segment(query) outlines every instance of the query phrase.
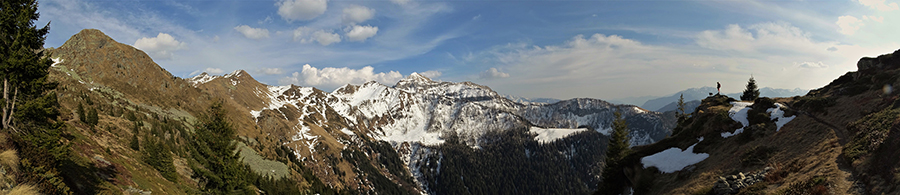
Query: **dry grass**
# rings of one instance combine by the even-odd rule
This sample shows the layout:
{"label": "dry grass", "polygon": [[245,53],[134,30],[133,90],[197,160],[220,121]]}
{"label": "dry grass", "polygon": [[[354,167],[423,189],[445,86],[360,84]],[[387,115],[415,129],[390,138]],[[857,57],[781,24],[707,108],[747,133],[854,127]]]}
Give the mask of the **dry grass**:
{"label": "dry grass", "polygon": [[14,195],[38,195],[40,194],[37,189],[33,186],[29,185],[26,185],[22,184],[24,185],[19,185],[15,187],[5,194]]}
{"label": "dry grass", "polygon": [[7,150],[0,153],[0,165],[7,167],[13,172],[17,172],[18,170],[18,165],[19,159],[17,155],[15,150]]}

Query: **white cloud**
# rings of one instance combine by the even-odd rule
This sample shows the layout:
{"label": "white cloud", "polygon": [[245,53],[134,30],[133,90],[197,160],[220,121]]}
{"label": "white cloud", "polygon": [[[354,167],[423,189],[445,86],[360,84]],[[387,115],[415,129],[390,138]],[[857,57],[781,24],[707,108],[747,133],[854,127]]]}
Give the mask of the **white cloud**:
{"label": "white cloud", "polygon": [[184,48],[185,43],[175,40],[171,35],[164,33],[160,33],[155,37],[144,37],[139,39],[134,43],[134,47],[142,50],[148,53],[155,58],[160,59],[173,59],[173,52]]}
{"label": "white cloud", "polygon": [[508,75],[510,74],[499,71],[497,68],[491,68],[487,70],[480,73],[479,76],[480,79],[488,80],[493,79],[502,78],[506,78],[510,76]]}
{"label": "white cloud", "polygon": [[344,24],[354,24],[361,23],[370,19],[374,17],[375,13],[375,10],[370,8],[353,4],[355,5],[350,5],[346,8],[343,9],[341,19]]}
{"label": "white cloud", "polygon": [[863,5],[868,6],[873,9],[876,9],[880,11],[892,11],[900,9],[900,8],[897,3],[892,3],[888,4],[887,5],[886,0],[859,0],[859,3]]}
{"label": "white cloud", "polygon": [[339,35],[335,33],[325,32],[324,30],[320,30],[315,32],[312,34],[312,37],[315,41],[324,46],[331,45],[329,44],[337,43],[341,42],[341,39]]}
{"label": "white cloud", "polygon": [[283,74],[283,70],[279,68],[263,68],[259,69],[259,72],[266,75],[276,75]]}
{"label": "white cloud", "polygon": [[442,74],[442,72],[433,70],[429,70],[431,71],[427,71],[420,73],[419,74],[428,78],[429,78],[433,79],[441,76]]}
{"label": "white cloud", "polygon": [[863,16],[863,19],[866,20],[871,20],[876,22],[881,23],[884,21],[884,17],[882,16],[873,16],[869,15],[867,16]]}
{"label": "white cloud", "polygon": [[[519,96],[564,98],[583,97],[614,98],[619,94],[629,94],[633,96],[658,94],[694,86],[710,86],[709,82],[719,81],[725,86],[735,86],[722,89],[727,92],[737,92],[745,83],[750,74],[754,75],[761,85],[778,88],[813,88],[820,87],[838,76],[856,68],[855,63],[861,56],[878,54],[882,48],[869,48],[845,44],[835,41],[817,41],[811,34],[782,21],[749,25],[745,27],[738,25],[730,25],[720,29],[697,32],[694,38],[696,45],[650,45],[616,35],[595,34],[590,36],[578,35],[567,41],[556,45],[539,46],[521,43],[513,43],[496,47],[477,55],[479,63],[497,66],[499,72],[514,75],[503,79],[484,80],[482,84],[490,86],[494,89]],[[489,76],[494,70],[488,70],[477,76]]]}
{"label": "white cloud", "polygon": [[303,21],[310,20],[322,14],[326,11],[327,7],[327,0],[282,0],[278,2],[277,1],[276,6],[278,6],[278,14],[287,21],[301,20]]}
{"label": "white cloud", "polygon": [[378,31],[378,27],[353,25],[350,29],[346,34],[346,35],[350,41],[364,41],[367,39],[376,35]]}
{"label": "white cloud", "polygon": [[395,71],[374,73],[374,67],[368,66],[358,69],[353,69],[345,67],[341,68],[326,67],[320,69],[306,64],[303,67],[301,72],[294,72],[290,76],[283,78],[279,81],[282,84],[295,84],[303,86],[314,86],[324,88],[326,89],[333,88],[347,84],[361,84],[370,81],[374,81],[385,84],[391,84],[396,82],[403,78],[403,75]]}
{"label": "white cloud", "polygon": [[843,34],[850,35],[852,35],[864,25],[863,21],[853,16],[845,15],[846,16],[841,16],[839,17],[837,22],[836,23],[840,28],[839,32]]}
{"label": "white cloud", "polygon": [[315,30],[311,28],[307,27],[299,27],[293,31],[293,41],[299,41],[302,43],[309,43],[316,42],[321,45],[326,46],[335,43],[341,42],[340,35],[322,30]]}
{"label": "white cloud", "polygon": [[794,63],[798,65],[798,67],[805,68],[825,68],[829,67],[822,62],[820,61],[818,62],[804,62],[797,64],[798,63]]}
{"label": "white cloud", "polygon": [[259,39],[268,38],[269,36],[269,32],[267,29],[261,28],[253,28],[246,25],[241,25],[234,28],[234,29],[242,34],[246,37],[252,39]]}

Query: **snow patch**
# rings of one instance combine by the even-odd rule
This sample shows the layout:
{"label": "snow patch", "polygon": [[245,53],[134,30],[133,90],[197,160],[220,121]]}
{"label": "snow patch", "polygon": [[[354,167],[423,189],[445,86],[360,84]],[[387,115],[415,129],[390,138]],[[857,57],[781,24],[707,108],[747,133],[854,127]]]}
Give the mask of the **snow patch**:
{"label": "snow patch", "polygon": [[351,136],[356,134],[350,130],[346,128],[342,128],[340,131],[347,135],[350,135]]}
{"label": "snow patch", "polygon": [[751,108],[749,107],[754,104],[751,102],[731,102],[732,108],[728,111],[729,115],[732,119],[741,123],[742,127],[738,129],[733,132],[724,132],[720,134],[724,139],[741,133],[749,124],[749,120],[747,118],[748,112]]}
{"label": "snow patch", "polygon": [[784,116],[784,112],[782,109],[787,107],[779,103],[775,103],[776,107],[777,108],[771,108],[767,109],[767,113],[771,114],[770,115],[770,119],[774,120],[777,126],[776,132],[780,130],[783,126],[792,120],[797,116],[795,115],[790,117],[786,117]]}
{"label": "snow patch", "polygon": [[641,113],[645,113],[646,111],[638,107],[632,107],[635,111],[635,112],[640,114]]}
{"label": "snow patch", "polygon": [[[677,147],[674,147],[652,155],[646,156],[641,159],[644,168],[653,167],[657,167],[662,173],[672,173],[684,169],[684,167],[698,163],[709,157],[709,154],[705,153],[694,153],[693,150],[697,143],[696,143],[684,150]],[[703,140],[702,136],[699,140]]]}
{"label": "snow patch", "polygon": [[[742,133],[745,127],[749,126],[749,121],[747,118],[747,112],[751,109],[750,107],[754,103],[746,102],[731,102],[734,106],[729,110],[729,114],[733,120],[737,121],[741,123],[743,127],[738,129],[733,132],[725,132],[721,133],[721,137],[725,138],[730,137]],[[795,118],[797,116],[785,117],[783,109],[787,107],[780,103],[775,103],[776,108],[770,108],[765,111],[769,114],[771,120],[775,121],[777,127],[776,131],[780,131],[783,126]]]}
{"label": "snow patch", "polygon": [[55,58],[51,58],[51,60],[54,62],[50,65],[53,67],[54,67],[58,64],[64,62],[62,61],[64,60],[59,57]]}
{"label": "snow patch", "polygon": [[549,143],[557,140],[563,138],[567,137],[575,133],[588,130],[586,128],[572,129],[550,128],[544,128],[536,127],[532,126],[529,131],[529,132],[537,134],[537,135],[534,139],[540,143]]}
{"label": "snow patch", "polygon": [[208,74],[204,72],[199,75],[193,77],[189,79],[189,81],[193,86],[197,86],[201,84],[204,84],[213,80],[216,78],[218,78],[218,76],[213,76]]}

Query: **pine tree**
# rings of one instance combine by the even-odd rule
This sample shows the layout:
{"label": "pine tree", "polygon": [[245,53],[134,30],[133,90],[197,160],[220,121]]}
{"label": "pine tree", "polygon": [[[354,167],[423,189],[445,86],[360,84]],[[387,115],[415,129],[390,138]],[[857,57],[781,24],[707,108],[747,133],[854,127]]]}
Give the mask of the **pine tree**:
{"label": "pine tree", "polygon": [[202,167],[192,166],[195,174],[194,178],[199,178],[204,191],[211,194],[225,194],[240,193],[249,194],[252,192],[248,187],[248,183],[245,179],[246,168],[239,160],[238,154],[233,152],[236,148],[236,143],[232,141],[236,138],[236,133],[231,123],[228,122],[226,112],[221,102],[215,102],[210,108],[205,116],[201,118],[201,122],[197,125],[195,139],[192,149],[195,153],[195,158]]}
{"label": "pine tree", "polygon": [[685,120],[688,116],[689,114],[686,113],[686,109],[685,108],[686,104],[684,101],[683,94],[681,94],[679,99],[677,103],[676,117],[678,118],[678,122],[680,123]]}
{"label": "pine tree", "polygon": [[759,97],[760,93],[756,84],[756,83],[755,79],[751,76],[746,87],[746,88],[740,98],[741,100],[746,101],[753,101]]}
{"label": "pine tree", "polygon": [[26,100],[32,100],[43,95],[44,90],[55,87],[46,82],[49,68],[52,62],[43,50],[44,41],[49,30],[49,23],[42,28],[37,28],[34,23],[39,19],[37,0],[4,0],[0,5],[0,80],[2,80],[2,95],[0,119],[0,128],[9,129],[16,111],[16,106]]}
{"label": "pine tree", "polygon": [[130,146],[133,150],[138,151],[140,150],[140,143],[138,138],[139,132],[139,127],[136,121],[134,123],[132,131],[133,135],[131,140],[130,142]]}
{"label": "pine tree", "polygon": [[82,103],[79,103],[77,109],[76,108],[76,113],[78,116],[79,120],[85,123],[87,123],[87,115],[86,115],[84,107]]}
{"label": "pine tree", "polygon": [[99,118],[98,113],[96,108],[89,108],[87,111],[86,115],[88,115],[84,118],[88,121],[84,121],[93,129],[99,122]]}
{"label": "pine tree", "polygon": [[626,121],[619,111],[614,112],[615,118],[612,125],[613,131],[609,140],[605,160],[605,167],[602,175],[604,178],[598,186],[598,190],[596,194],[619,194],[624,190],[626,179],[620,161],[630,153],[630,143],[629,132]]}
{"label": "pine tree", "polygon": [[42,28],[36,28],[35,23],[39,17],[37,0],[2,0],[0,4],[0,83],[2,87],[0,103],[0,128],[12,132],[11,137],[16,148],[20,154],[21,174],[16,175],[16,180],[22,183],[32,183],[44,194],[72,194],[71,190],[64,181],[73,181],[64,179],[60,171],[70,156],[69,141],[65,140],[65,124],[59,121],[59,104],[56,94],[50,90],[56,88],[56,83],[48,81],[49,68],[52,62],[42,48],[49,29],[49,23]]}

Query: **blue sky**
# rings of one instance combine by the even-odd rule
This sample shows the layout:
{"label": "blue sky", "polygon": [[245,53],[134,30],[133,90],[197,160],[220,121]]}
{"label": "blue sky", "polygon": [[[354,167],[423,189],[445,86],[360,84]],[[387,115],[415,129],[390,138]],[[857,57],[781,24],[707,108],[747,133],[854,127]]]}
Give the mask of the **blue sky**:
{"label": "blue sky", "polygon": [[856,71],[856,61],[863,56],[874,56],[900,49],[900,25],[900,11],[897,0],[870,0],[682,1],[678,0],[636,1],[573,1],[513,0],[491,1],[388,0],[374,1],[280,0],[271,1],[257,0],[216,1],[208,0],[97,1],[87,0],[40,0],[40,25],[52,21],[45,47],[59,47],[71,36],[85,28],[99,29],[118,41],[144,50],[161,66],[179,77],[190,77],[203,72],[220,75],[239,69],[247,70],[258,80],[267,84],[312,86],[328,91],[347,83],[358,84],[373,80],[389,85],[414,72],[442,81],[470,81],[488,86],[501,93],[526,97],[618,99],[649,95],[662,96],[693,87],[712,86],[717,81],[722,83],[724,92],[740,92],[752,73],[762,87],[811,89],[820,87],[848,71]]}

